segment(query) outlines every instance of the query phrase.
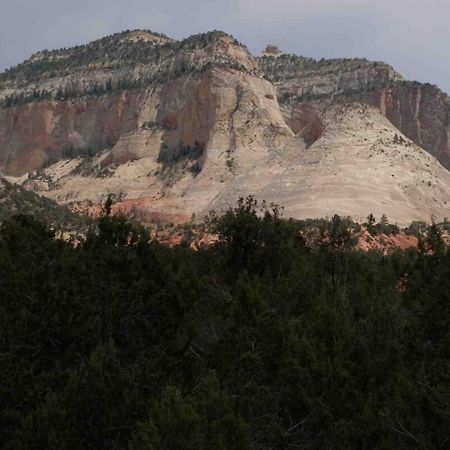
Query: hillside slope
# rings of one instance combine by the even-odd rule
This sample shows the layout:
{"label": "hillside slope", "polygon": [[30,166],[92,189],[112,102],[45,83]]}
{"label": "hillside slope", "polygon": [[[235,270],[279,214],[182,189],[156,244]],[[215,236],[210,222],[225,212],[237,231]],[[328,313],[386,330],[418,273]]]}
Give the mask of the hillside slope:
{"label": "hillside slope", "polygon": [[450,205],[450,173],[430,155],[403,135],[375,108],[365,105],[350,103],[329,108],[324,115],[324,131],[320,138],[306,150],[299,151],[294,147],[286,147],[264,165],[237,178],[230,187],[221,194],[214,206],[220,209],[233,199],[248,192],[256,192],[260,198],[276,202],[284,206],[286,215],[299,218],[316,217],[331,217],[335,212],[363,222],[370,211],[378,216],[385,214],[399,224],[405,225],[413,220],[428,219],[433,215],[439,218],[446,216]]}
{"label": "hillside slope", "polygon": [[164,36],[140,30],[116,34],[80,47],[40,53],[0,76],[0,172],[25,179],[24,186],[78,210],[96,211],[108,192],[115,194],[118,208],[147,222],[182,222],[206,213],[212,208],[224,209],[239,196],[251,194],[285,206],[288,214],[298,218],[323,216],[338,213],[364,219],[370,212],[379,215],[386,213],[391,221],[407,224],[412,220],[428,220],[433,213],[439,220],[448,215],[450,174],[438,161],[449,167],[448,127],[449,119],[448,97],[435,87],[407,82],[389,65],[360,59],[316,60],[284,54],[253,57],[244,46],[225,33],[216,31],[191,37],[179,42]]}
{"label": "hillside slope", "polygon": [[[136,215],[144,221],[180,222],[189,220],[193,214],[202,217],[211,209],[223,210],[234,203],[236,198],[250,194],[283,205],[288,216],[299,218],[331,216],[336,213],[363,221],[370,212],[378,216],[385,214],[394,222],[405,226],[413,220],[429,220],[432,215],[440,219],[447,216],[450,199],[450,174],[438,161],[399,132],[379,110],[367,105],[350,103],[330,107],[323,116],[324,132],[316,142],[306,150],[300,138],[293,139],[257,159],[245,169],[245,164],[234,174],[208,166],[193,178],[189,172],[171,185],[166,185],[153,173],[158,164],[150,158],[137,159],[116,167],[107,175],[82,173],[83,160],[65,160],[54,164],[26,183],[30,187],[47,195],[61,203],[84,202],[87,207],[98,205],[106,192],[115,190],[120,193],[116,207]],[[85,202],[93,198],[95,202]]]}
{"label": "hillside slope", "polygon": [[342,59],[320,60],[285,54],[275,56],[265,54],[257,59],[266,77],[273,82],[276,88],[286,121],[295,132],[300,133],[308,145],[320,136],[323,129],[321,115],[330,104],[355,101],[375,106],[406,136],[438,159],[446,168],[450,170],[450,98],[437,87],[424,83],[406,81],[390,66],[381,62],[375,62],[364,59]]}
{"label": "hillside slope", "polygon": [[85,232],[91,223],[89,218],[79,215],[60,205],[48,198],[40,196],[35,193],[25,189],[16,183],[12,183],[3,178],[0,178],[0,223],[16,214],[22,214],[31,215],[59,230],[71,232]]}

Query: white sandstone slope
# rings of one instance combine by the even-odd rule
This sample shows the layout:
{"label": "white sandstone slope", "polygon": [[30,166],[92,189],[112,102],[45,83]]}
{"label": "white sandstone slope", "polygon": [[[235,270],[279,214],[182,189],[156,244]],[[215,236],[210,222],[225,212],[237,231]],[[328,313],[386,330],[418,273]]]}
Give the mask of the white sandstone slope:
{"label": "white sandstone slope", "polygon": [[[64,159],[40,171],[25,184],[63,204],[86,205],[98,205],[108,192],[115,193],[122,203],[121,208],[138,210],[143,218],[167,220],[189,220],[192,214],[208,209],[211,202],[235,177],[265,162],[273,152],[295,139],[293,133],[283,120],[272,85],[263,78],[224,68],[211,70],[199,75],[188,75],[166,84],[162,90],[148,95],[139,106],[138,126],[133,130],[122,135],[114,146],[88,161],[81,158]],[[155,116],[153,95],[159,100]],[[146,119],[154,116],[154,121],[149,126]]]}
{"label": "white sandstone slope", "polygon": [[236,178],[213,202],[212,207],[220,209],[238,196],[252,193],[268,201],[273,201],[285,207],[285,216],[299,218],[331,216],[335,213],[363,221],[371,211],[376,217],[386,214],[391,221],[406,225],[413,220],[427,220],[433,215],[439,219],[448,216],[450,203],[450,174],[436,159],[402,135],[378,110],[366,105],[349,104],[330,107],[323,119],[326,125],[323,135],[308,149],[289,147],[279,151],[266,164]]}
{"label": "white sandstone slope", "polygon": [[[365,97],[379,94],[379,89],[411,89],[390,66],[363,60],[315,61],[290,55],[266,56],[255,60],[244,47],[224,32],[213,32],[191,37],[180,42],[148,32],[135,31],[117,34],[80,47],[40,53],[0,76],[0,172],[15,177],[28,188],[78,210],[96,212],[108,193],[116,194],[116,208],[135,215],[145,222],[180,222],[190,220],[193,214],[200,219],[212,209],[222,210],[234,204],[240,196],[252,195],[284,207],[286,216],[298,218],[331,216],[335,213],[363,220],[371,213],[378,217],[385,213],[390,221],[407,224],[414,220],[427,220],[433,215],[439,220],[449,216],[450,174],[430,153],[445,161],[441,151],[431,152],[433,129],[442,132],[448,112],[445,97],[438,102],[435,95],[423,95],[431,89],[419,88],[420,96],[403,95],[403,104],[413,97],[425,113],[411,131],[407,126],[420,108],[402,108],[400,119],[406,134],[415,136],[418,129],[428,139],[414,140],[429,147],[427,152],[405,137],[388,119],[386,108],[368,106]],[[431,111],[439,112],[433,121]],[[386,99],[381,105],[393,103]]]}
{"label": "white sandstone slope", "polygon": [[[402,135],[379,110],[366,105],[349,104],[330,107],[322,119],[326,125],[323,135],[309,148],[305,148],[302,140],[282,134],[284,140],[271,148],[245,145],[233,147],[238,162],[236,169],[227,167],[223,160],[227,146],[220,148],[222,136],[219,128],[216,151],[208,154],[201,172],[194,176],[190,171],[175,172],[173,185],[158,178],[157,153],[112,167],[112,176],[98,177],[76,175],[74,171],[81,160],[65,160],[47,168],[41,181],[34,181],[33,188],[64,204],[99,205],[106,192],[115,192],[119,197],[118,208],[136,214],[145,221],[188,221],[193,214],[201,218],[212,209],[223,210],[234,204],[239,196],[254,195],[258,198],[284,206],[285,216],[294,218],[329,217],[336,213],[362,221],[372,212],[377,218],[386,213],[390,221],[405,225],[414,220],[426,220],[434,216],[439,219],[448,216],[450,203],[450,174],[436,159]],[[253,129],[257,133],[269,133],[270,125],[265,130]],[[246,120],[236,119],[242,126]],[[247,126],[242,133],[249,134]]]}

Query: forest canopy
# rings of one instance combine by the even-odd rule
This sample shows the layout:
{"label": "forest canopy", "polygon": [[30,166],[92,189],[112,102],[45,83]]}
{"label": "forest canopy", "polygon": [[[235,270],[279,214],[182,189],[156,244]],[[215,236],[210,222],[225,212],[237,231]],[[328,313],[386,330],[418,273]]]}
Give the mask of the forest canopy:
{"label": "forest canopy", "polygon": [[398,250],[387,256],[378,251],[361,252],[353,248],[354,235],[346,220],[338,216],[323,222],[314,245],[308,245],[297,222],[283,219],[276,205],[258,205],[251,197],[221,216],[211,215],[207,223],[218,236],[217,243],[194,250],[185,244],[170,248],[151,239],[148,231],[120,216],[111,216],[109,207],[79,244],[58,239],[50,226],[29,215],[16,215],[5,220],[0,228],[0,448],[10,449],[262,449],[446,449],[450,442],[450,256],[437,226],[429,228],[418,249]]}

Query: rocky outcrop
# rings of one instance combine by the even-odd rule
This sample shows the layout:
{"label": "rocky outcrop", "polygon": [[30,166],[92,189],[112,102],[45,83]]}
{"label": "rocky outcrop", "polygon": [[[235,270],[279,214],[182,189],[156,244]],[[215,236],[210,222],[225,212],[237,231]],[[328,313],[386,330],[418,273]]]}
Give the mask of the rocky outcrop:
{"label": "rocky outcrop", "polygon": [[301,134],[308,146],[323,133],[322,113],[332,104],[353,101],[365,103],[378,107],[395,126],[411,140],[437,158],[445,167],[450,168],[450,98],[436,86],[415,82],[406,81],[389,65],[379,62],[373,62],[362,59],[350,59],[318,60],[290,55],[273,56],[266,54],[258,59],[265,76],[276,85],[279,100],[283,107],[285,119],[293,131]]}
{"label": "rocky outcrop", "polygon": [[277,56],[271,56],[267,54],[257,59],[266,78],[276,86],[281,103],[285,105],[295,102],[308,100],[327,99],[340,95],[346,95],[357,92],[374,90],[404,78],[390,66],[381,62],[375,62],[364,59],[328,59],[317,60],[289,54],[284,54]]}
{"label": "rocky outcrop", "polygon": [[413,82],[404,82],[393,84],[382,89],[366,93],[361,96],[361,100],[378,107],[395,126],[410,139],[433,155],[446,167],[450,170],[450,98],[436,86]]}
{"label": "rocky outcrop", "polygon": [[216,31],[193,36],[179,42],[147,32],[130,32],[120,33],[95,41],[84,46],[39,53],[23,63],[0,75],[0,100],[7,106],[31,102],[42,99],[66,100],[83,96],[94,96],[109,93],[116,90],[125,90],[141,87],[148,88],[190,73],[205,71],[214,67],[222,67],[233,68],[254,75],[260,76],[261,72],[257,63],[249,54],[246,48],[229,35]]}
{"label": "rocky outcrop", "polygon": [[272,55],[267,52],[257,59],[266,78],[272,81],[276,88],[279,101],[283,108],[283,114],[288,125],[308,146],[320,137],[324,130],[324,126],[321,117],[326,108],[336,101],[365,92],[372,92],[389,85],[395,81],[402,80],[401,76],[390,66],[381,62],[374,62],[363,59],[343,59],[319,60],[288,54],[282,54]]}
{"label": "rocky outcrop", "polygon": [[[403,226],[414,220],[428,220],[432,216],[441,219],[447,215],[450,198],[450,173],[434,158],[400,133],[379,110],[368,105],[353,104],[331,106],[323,116],[324,132],[307,150],[299,139],[287,136],[269,151],[248,152],[246,147],[238,147],[235,172],[220,164],[221,151],[206,157],[202,170],[195,175],[185,169],[185,163],[163,169],[154,156],[132,160],[118,166],[107,176],[83,174],[76,168],[83,160],[63,160],[45,169],[43,173],[28,180],[26,185],[64,204],[81,204],[83,199],[90,199],[88,207],[98,205],[107,191],[116,193],[118,202],[116,207],[146,222],[181,222],[190,220],[193,214],[201,219],[210,209],[223,210],[233,204],[238,197],[253,194],[258,198],[284,205],[286,216],[299,218],[331,216],[336,213],[363,221],[370,212],[379,217],[385,213],[391,221]],[[161,170],[167,171],[163,178],[158,175]],[[280,139],[277,131],[271,138]],[[239,123],[246,124],[244,118]]]}
{"label": "rocky outcrop", "polygon": [[229,36],[219,33],[207,38],[202,53],[212,52],[210,62],[229,54],[229,63],[225,64],[222,59],[217,63],[206,65],[200,70],[188,70],[167,80],[131,89],[116,89],[96,95],[83,95],[61,100],[32,101],[3,109],[4,156],[2,162],[3,170],[12,175],[29,174],[26,185],[47,195],[62,203],[89,209],[99,203],[107,192],[116,193],[122,209],[129,211],[138,211],[149,220],[176,220],[189,219],[192,213],[206,208],[227,182],[268,158],[269,154],[295,137],[281,115],[273,86],[262,77],[253,58]]}
{"label": "rocky outcrop", "polygon": [[0,168],[5,174],[18,176],[37,169],[62,157],[72,157],[83,154],[92,154],[112,146],[123,134],[135,129],[138,125],[139,112],[149,97],[145,91],[129,91],[101,97],[87,97],[66,101],[49,100],[29,103],[16,107],[0,109]]}
{"label": "rocky outcrop", "polygon": [[238,177],[223,190],[212,205],[216,209],[223,209],[231,200],[249,192],[257,194],[258,198],[276,202],[284,206],[286,215],[290,217],[330,217],[335,213],[345,216],[351,216],[359,222],[363,222],[371,211],[377,218],[384,214],[392,221],[404,226],[414,220],[429,220],[432,215],[439,219],[446,216],[450,202],[450,173],[437,160],[399,132],[381,112],[372,106],[350,103],[331,106],[323,115],[324,131],[320,138],[305,151],[300,151],[294,146],[286,146],[273,156],[270,164],[260,166]]}
{"label": "rocky outcrop", "polygon": [[0,76],[0,172],[14,177],[28,188],[79,211],[95,213],[108,192],[116,194],[116,208],[147,222],[181,222],[205,215],[211,208],[223,209],[234,203],[237,197],[251,194],[285,206],[287,215],[298,218],[327,216],[337,213],[363,219],[371,212],[405,224],[413,220],[444,217],[450,198],[450,174],[432,155],[448,165],[448,116],[447,97],[434,87],[405,82],[389,65],[360,59],[316,60],[286,55],[271,46],[260,58],[253,58],[244,46],[225,33],[213,32],[191,37],[180,42],[144,30],[117,34],[80,47],[40,53]]}
{"label": "rocky outcrop", "polygon": [[[105,38],[83,47],[39,54],[8,72],[1,77],[0,94],[4,106],[0,110],[0,171],[12,175],[19,175],[41,167],[45,162],[69,155],[73,156],[96,153],[110,147],[124,139],[113,154],[113,161],[142,156],[147,150],[140,145],[133,145],[129,135],[143,129],[154,145],[161,145],[161,161],[177,160],[177,153],[195,147],[203,149],[212,137],[212,128],[225,112],[220,110],[227,101],[231,109],[238,108],[236,97],[247,90],[238,83],[257,86],[263,99],[255,100],[255,104],[269,103],[265,95],[270,96],[272,103],[276,104],[275,94],[270,84],[263,80],[256,62],[242,45],[226,34],[217,32],[192,37],[179,43],[150,33],[132,32]],[[229,75],[218,78],[226,81],[223,86],[217,86],[217,74],[222,70]],[[275,121],[281,126],[286,126],[279,116]],[[267,115],[265,108],[260,114]]]}

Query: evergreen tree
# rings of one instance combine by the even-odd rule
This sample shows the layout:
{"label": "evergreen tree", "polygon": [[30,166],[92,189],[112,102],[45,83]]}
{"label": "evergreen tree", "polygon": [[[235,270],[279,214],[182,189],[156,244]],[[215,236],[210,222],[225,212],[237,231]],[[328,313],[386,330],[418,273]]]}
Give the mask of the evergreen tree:
{"label": "evergreen tree", "polygon": [[[82,240],[75,243],[61,240],[50,227],[27,215],[17,215],[5,220],[0,227],[0,447],[7,449],[244,449],[305,448],[356,449],[445,449],[449,430],[450,260],[439,225],[433,224],[428,228],[420,250],[398,250],[388,255],[375,251],[365,252],[354,250],[356,225],[336,215],[329,221],[292,221],[283,219],[279,208],[251,198],[243,199],[223,216],[211,215],[209,224],[218,234],[218,243],[194,251],[187,245],[169,248],[151,240],[149,231],[112,212],[113,196],[108,196],[101,216]],[[298,246],[298,233],[311,237],[311,246]]]}

